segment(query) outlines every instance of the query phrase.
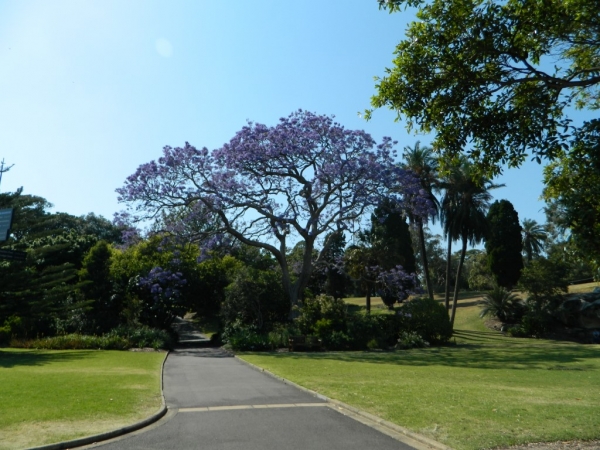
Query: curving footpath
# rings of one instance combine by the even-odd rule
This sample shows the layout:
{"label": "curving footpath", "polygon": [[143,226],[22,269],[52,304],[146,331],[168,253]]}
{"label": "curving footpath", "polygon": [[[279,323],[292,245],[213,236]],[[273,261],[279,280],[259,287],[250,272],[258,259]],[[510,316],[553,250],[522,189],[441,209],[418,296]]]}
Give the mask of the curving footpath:
{"label": "curving footpath", "polygon": [[330,450],[362,450],[375,447],[380,450],[439,449],[447,448],[433,441],[412,439],[418,435],[406,436],[398,426],[395,430],[376,418],[309,392],[254,368],[222,350],[213,348],[182,348],[168,354],[163,373],[164,393],[169,413],[151,426],[124,436],[85,447],[106,450],[162,450],[166,449],[249,450],[301,449]]}

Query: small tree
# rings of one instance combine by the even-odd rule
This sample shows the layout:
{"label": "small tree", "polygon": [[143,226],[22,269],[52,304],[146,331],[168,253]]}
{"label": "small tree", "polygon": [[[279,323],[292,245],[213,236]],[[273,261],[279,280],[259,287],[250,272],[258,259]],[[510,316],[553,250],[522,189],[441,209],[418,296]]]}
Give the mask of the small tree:
{"label": "small tree", "polygon": [[488,264],[498,286],[510,289],[517,283],[521,275],[521,271],[523,267],[523,262],[521,254],[522,248],[521,227],[519,221],[518,214],[511,203],[506,200],[493,202],[487,214],[488,228],[485,246],[488,257]]}

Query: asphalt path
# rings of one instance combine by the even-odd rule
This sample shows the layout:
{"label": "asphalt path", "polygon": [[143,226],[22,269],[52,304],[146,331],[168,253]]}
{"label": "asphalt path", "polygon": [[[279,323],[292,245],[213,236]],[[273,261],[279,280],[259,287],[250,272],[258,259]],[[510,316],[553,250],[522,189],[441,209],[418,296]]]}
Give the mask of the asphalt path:
{"label": "asphalt path", "polygon": [[108,442],[96,444],[92,447],[104,450],[159,450],[170,449],[185,450],[189,449],[226,450],[301,450],[362,450],[373,448],[380,450],[408,450],[414,448],[337,411],[321,399],[249,367],[226,352],[213,348],[188,348],[176,350],[170,353],[164,367],[163,380],[165,399],[170,412],[153,426]]}

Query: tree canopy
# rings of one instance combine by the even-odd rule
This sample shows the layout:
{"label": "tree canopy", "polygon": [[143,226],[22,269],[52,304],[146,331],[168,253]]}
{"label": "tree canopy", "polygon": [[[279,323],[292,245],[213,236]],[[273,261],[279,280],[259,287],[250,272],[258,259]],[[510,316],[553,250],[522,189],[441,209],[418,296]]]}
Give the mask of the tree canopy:
{"label": "tree canopy", "polygon": [[577,127],[573,126],[565,111],[567,107],[598,109],[600,105],[600,18],[597,0],[509,0],[501,2],[478,0],[379,0],[379,7],[395,13],[405,6],[418,7],[417,20],[409,25],[404,39],[396,47],[393,65],[377,83],[377,93],[372,99],[373,108],[387,106],[419,131],[435,133],[434,149],[453,159],[466,150],[479,169],[490,175],[500,173],[503,164],[513,167],[519,166],[529,154],[539,162],[545,157],[555,158]]}
{"label": "tree canopy", "polygon": [[488,227],[485,245],[488,258],[488,264],[498,286],[510,289],[518,282],[523,267],[521,227],[519,221],[518,214],[510,201],[501,200],[493,203],[489,209],[487,216]]}
{"label": "tree canopy", "polygon": [[600,267],[600,260],[598,256],[600,252],[600,120],[594,120],[586,123],[577,135],[570,147],[560,153],[560,157],[544,168],[544,181],[546,185],[543,194],[544,199],[560,210],[562,224],[571,229],[573,240],[578,249],[589,258],[596,268]]}
{"label": "tree canopy", "polygon": [[[273,255],[282,269],[283,284],[292,305],[296,304],[308,281],[312,267],[312,256],[317,238],[333,231],[343,230],[391,191],[400,197],[410,197],[410,206],[416,214],[428,215],[430,202],[421,195],[418,179],[408,171],[396,168],[393,162],[393,142],[387,137],[378,145],[366,132],[346,130],[331,118],[299,110],[272,127],[250,122],[237,133],[230,142],[217,150],[198,149],[187,143],[181,148],[165,147],[162,158],[140,166],[127,180],[124,187],[118,189],[120,201],[125,202],[143,219],[152,219],[173,211],[178,211],[177,223],[198,219],[199,213],[207,216],[216,224],[211,233],[225,233],[246,244],[264,249]],[[288,247],[299,240],[304,242],[302,269],[296,280],[292,280],[286,257]]]}

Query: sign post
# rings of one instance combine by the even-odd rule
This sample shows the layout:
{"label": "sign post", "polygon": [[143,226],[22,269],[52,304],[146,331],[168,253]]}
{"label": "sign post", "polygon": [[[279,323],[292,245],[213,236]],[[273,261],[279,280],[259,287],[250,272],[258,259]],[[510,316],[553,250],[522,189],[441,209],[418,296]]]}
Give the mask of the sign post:
{"label": "sign post", "polygon": [[[5,209],[0,211],[0,242],[8,240],[9,231],[12,225],[13,209]],[[0,249],[0,260],[25,261],[27,256],[26,252],[13,250],[4,249]]]}
{"label": "sign post", "polygon": [[8,234],[12,224],[13,213],[13,209],[4,209],[0,211],[0,242],[8,240]]}

